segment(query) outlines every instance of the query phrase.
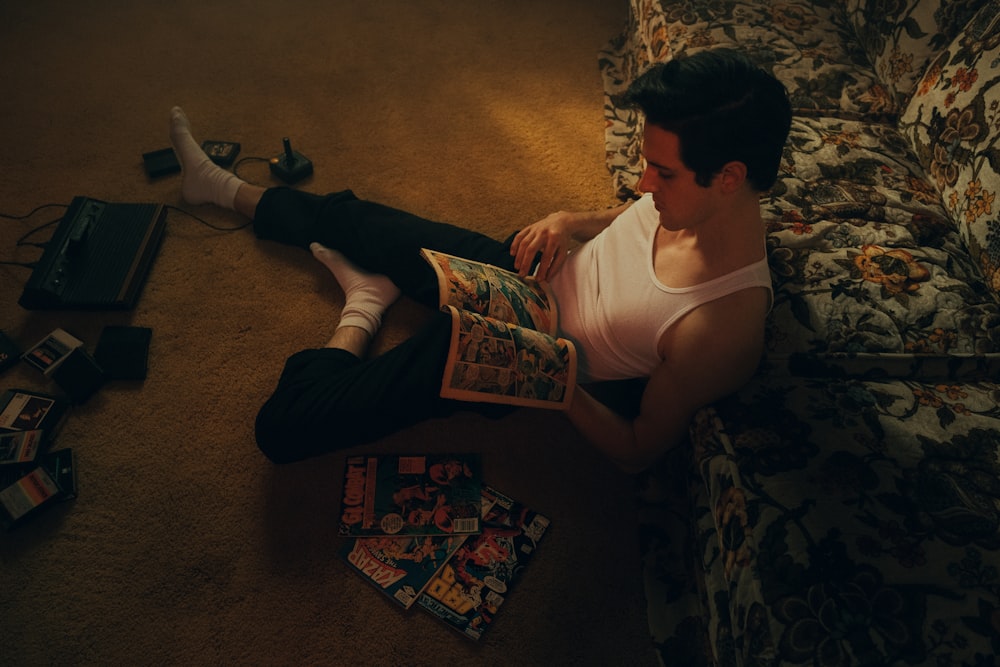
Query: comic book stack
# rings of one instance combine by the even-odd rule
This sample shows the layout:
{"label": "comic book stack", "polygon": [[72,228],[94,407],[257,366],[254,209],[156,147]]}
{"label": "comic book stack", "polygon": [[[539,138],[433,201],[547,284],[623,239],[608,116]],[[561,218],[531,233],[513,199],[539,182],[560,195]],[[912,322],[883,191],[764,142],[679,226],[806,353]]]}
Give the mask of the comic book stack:
{"label": "comic book stack", "polygon": [[478,454],[455,454],[447,455],[408,456],[386,455],[354,456],[347,459],[339,533],[351,537],[340,553],[351,568],[403,608],[419,607],[474,641],[479,639],[492,622],[549,526],[549,519],[483,483]]}

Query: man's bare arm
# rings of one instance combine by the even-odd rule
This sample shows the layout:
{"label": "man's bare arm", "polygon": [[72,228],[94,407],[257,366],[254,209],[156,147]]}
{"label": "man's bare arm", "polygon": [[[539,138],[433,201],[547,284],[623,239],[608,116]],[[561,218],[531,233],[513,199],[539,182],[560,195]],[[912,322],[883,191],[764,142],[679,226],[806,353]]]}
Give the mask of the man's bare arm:
{"label": "man's bare arm", "polygon": [[649,466],[666,451],[684,442],[693,416],[698,409],[735,391],[747,382],[758,366],[763,346],[763,316],[767,307],[767,296],[763,289],[755,288],[734,294],[701,306],[676,324],[660,348],[665,360],[652,374],[642,397],[639,416],[631,421],[623,418],[578,388],[568,412],[569,419],[586,438],[626,472],[638,472]]}
{"label": "man's bare arm", "polygon": [[540,253],[539,268],[535,276],[542,280],[548,280],[560,270],[570,248],[570,241],[584,242],[593,238],[609,225],[632,204],[628,203],[617,207],[599,211],[581,212],[571,212],[563,211],[551,214],[521,230],[514,238],[511,248],[511,254],[515,259],[515,266],[522,276],[527,275],[533,265],[535,257]]}

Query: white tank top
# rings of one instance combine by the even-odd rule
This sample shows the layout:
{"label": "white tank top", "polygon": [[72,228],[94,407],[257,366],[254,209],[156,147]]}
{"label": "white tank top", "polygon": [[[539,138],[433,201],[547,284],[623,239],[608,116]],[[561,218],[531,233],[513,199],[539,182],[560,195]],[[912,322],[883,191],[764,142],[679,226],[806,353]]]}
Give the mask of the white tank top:
{"label": "white tank top", "polygon": [[580,363],[579,382],[585,382],[647,377],[663,361],[658,354],[658,343],[666,329],[697,306],[749,287],[765,287],[772,296],[771,277],[766,258],[704,283],[684,288],[671,288],[661,283],[656,276],[653,264],[653,244],[660,219],[649,194],[630,207],[600,234],[571,254],[551,282],[558,306],[560,334],[576,343]]}

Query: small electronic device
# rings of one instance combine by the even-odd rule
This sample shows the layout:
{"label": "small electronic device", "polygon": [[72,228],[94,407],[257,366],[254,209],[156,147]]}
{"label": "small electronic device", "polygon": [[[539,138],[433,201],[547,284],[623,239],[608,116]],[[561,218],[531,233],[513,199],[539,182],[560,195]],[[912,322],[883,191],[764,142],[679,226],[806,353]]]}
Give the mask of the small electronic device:
{"label": "small electronic device", "polygon": [[269,165],[272,174],[289,184],[302,180],[313,173],[313,163],[302,154],[292,149],[289,138],[285,137],[283,141],[284,152],[270,159]]}
{"label": "small electronic device", "polygon": [[118,380],[144,380],[147,374],[149,348],[153,329],[146,327],[107,325],[103,330],[98,341],[94,357],[109,379]]}
{"label": "small electronic device", "polygon": [[211,160],[216,164],[223,167],[227,167],[233,164],[240,151],[241,147],[240,143],[224,141],[210,140],[202,143],[201,147]]}
{"label": "small electronic device", "polygon": [[21,351],[17,344],[0,329],[0,373],[1,373],[17,364],[21,355]]}
{"label": "small electronic device", "polygon": [[67,394],[73,403],[83,403],[102,386],[106,378],[106,373],[91,355],[83,348],[83,342],[61,329],[57,329],[22,355],[22,359],[39,370],[46,376],[52,378]]}
{"label": "small electronic device", "polygon": [[146,280],[164,233],[166,222],[166,206],[153,203],[111,203],[85,197],[76,197],[60,222],[28,281],[19,300],[21,306],[29,310],[79,309],[128,309],[133,307]]}
{"label": "small electronic device", "polygon": [[57,501],[60,496],[61,490],[44,467],[37,466],[0,492],[0,525],[9,530],[21,524],[25,519]]}
{"label": "small electronic device", "polygon": [[144,166],[148,176],[152,179],[171,174],[181,171],[181,167],[173,148],[166,148],[155,151],[147,152],[142,155]]}

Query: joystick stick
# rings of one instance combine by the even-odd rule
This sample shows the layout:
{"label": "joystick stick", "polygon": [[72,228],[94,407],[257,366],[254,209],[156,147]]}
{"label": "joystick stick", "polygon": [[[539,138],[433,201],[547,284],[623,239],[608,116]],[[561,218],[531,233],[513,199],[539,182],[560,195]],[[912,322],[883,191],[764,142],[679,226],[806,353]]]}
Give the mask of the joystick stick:
{"label": "joystick stick", "polygon": [[292,149],[289,138],[285,137],[283,141],[284,152],[270,159],[269,165],[272,174],[289,184],[302,180],[312,174],[313,170],[312,162],[302,154]]}

